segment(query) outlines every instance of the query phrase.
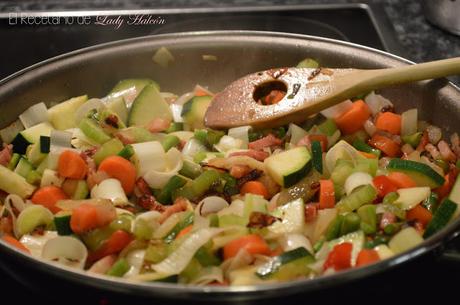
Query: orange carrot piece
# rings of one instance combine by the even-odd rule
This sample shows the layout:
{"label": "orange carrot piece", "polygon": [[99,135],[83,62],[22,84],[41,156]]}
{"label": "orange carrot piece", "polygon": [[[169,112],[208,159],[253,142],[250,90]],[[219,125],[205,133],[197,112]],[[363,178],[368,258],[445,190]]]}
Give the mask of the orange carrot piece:
{"label": "orange carrot piece", "polygon": [[116,214],[115,210],[109,209],[105,207],[99,207],[95,205],[91,204],[84,203],[73,209],[70,221],[70,226],[73,232],[77,234],[81,234],[87,232],[96,228],[102,227],[108,224],[116,218]]}
{"label": "orange carrot piece", "polygon": [[376,251],[372,249],[362,249],[357,256],[356,267],[367,265],[376,262],[380,260],[380,258],[377,252],[378,251]]}
{"label": "orange carrot piece", "polygon": [[407,188],[416,187],[417,185],[415,181],[409,176],[408,175],[401,172],[392,172],[386,176],[388,177],[388,178],[398,189],[403,188]]}
{"label": "orange carrot piece", "polygon": [[377,129],[385,131],[391,133],[395,135],[399,135],[401,132],[401,115],[389,112],[383,112],[385,113],[380,113],[377,118],[376,121],[375,126],[376,124]]}
{"label": "orange carrot piece", "polygon": [[5,234],[5,235],[2,236],[2,240],[14,247],[20,250],[29,254],[30,254],[30,250],[28,248],[15,238],[13,236]]}
{"label": "orange carrot piece", "polygon": [[177,234],[176,239],[178,239],[183,236],[187,234],[192,231],[193,227],[193,225],[190,225],[188,226],[183,229]]}
{"label": "orange carrot piece", "polygon": [[50,185],[52,186],[46,186],[39,189],[32,195],[31,201],[36,204],[42,205],[50,210],[51,212],[56,213],[62,210],[55,205],[60,200],[64,200],[69,198],[60,187]]}
{"label": "orange carrot piece", "polygon": [[320,180],[320,184],[319,205],[319,209],[321,209],[334,208],[335,204],[335,195],[334,186],[332,180]]}
{"label": "orange carrot piece", "polygon": [[250,254],[257,254],[270,255],[271,251],[268,245],[262,237],[258,235],[254,234],[250,234],[231,241],[224,246],[223,251],[224,261],[232,257],[236,256],[240,249],[244,249]]}
{"label": "orange carrot piece", "polygon": [[350,109],[343,113],[335,119],[337,125],[341,131],[345,134],[351,134],[361,129],[368,118],[370,117],[371,113],[369,108],[367,104],[362,100],[358,100],[353,103]]}
{"label": "orange carrot piece", "polygon": [[82,157],[78,153],[68,150],[66,150],[60,154],[58,162],[58,172],[62,177],[74,179],[82,179],[86,176],[87,172],[87,167],[86,163]]}
{"label": "orange carrot piece", "polygon": [[397,157],[401,152],[400,145],[391,139],[387,137],[376,134],[369,140],[369,144],[374,147],[380,150],[390,157]]}
{"label": "orange carrot piece", "polygon": [[133,191],[136,179],[136,169],[134,165],[129,161],[119,156],[109,156],[101,162],[98,170],[106,172],[110,176],[119,180],[126,194],[129,194]]}
{"label": "orange carrot piece", "polygon": [[445,176],[445,183],[441,186],[435,189],[434,192],[436,192],[441,200],[450,194],[451,191],[456,180],[457,175],[457,171],[456,170],[453,170],[449,171]]}
{"label": "orange carrot piece", "polygon": [[269,197],[269,193],[265,185],[262,183],[258,181],[247,181],[242,187],[240,191],[241,195],[244,195],[248,193],[259,195],[263,196],[266,199],[270,198]]}
{"label": "orange carrot piece", "polygon": [[425,208],[421,205],[420,204],[407,211],[406,216],[406,220],[416,220],[420,222],[423,226],[424,228],[431,221],[432,217],[432,213]]}

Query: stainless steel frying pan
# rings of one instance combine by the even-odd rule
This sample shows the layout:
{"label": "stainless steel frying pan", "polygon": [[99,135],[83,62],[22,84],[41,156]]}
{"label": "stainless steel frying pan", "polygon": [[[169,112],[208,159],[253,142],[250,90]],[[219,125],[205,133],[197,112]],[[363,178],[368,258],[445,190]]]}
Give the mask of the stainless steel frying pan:
{"label": "stainless steel frying pan", "polygon": [[[126,40],[83,49],[45,61],[18,72],[0,82],[0,128],[12,122],[30,105],[43,101],[49,104],[61,101],[73,96],[84,94],[95,97],[104,96],[118,80],[131,77],[149,77],[159,82],[163,90],[178,93],[186,92],[197,83],[208,85],[212,91],[218,91],[235,79],[249,73],[274,67],[292,66],[305,57],[315,58],[325,67],[381,68],[411,64],[411,62],[384,52],[353,44],[318,37],[262,32],[239,32],[207,32],[164,35]],[[361,279],[405,263],[442,246],[460,232],[460,219],[457,219],[440,232],[410,251],[370,266],[308,280],[258,286],[228,287],[197,287],[163,283],[134,283],[111,278],[90,276],[34,259],[0,242],[0,267],[20,280],[40,287],[49,286],[52,281],[71,287],[90,287],[107,291],[153,298],[238,301],[274,297],[298,293],[304,293],[353,280]],[[447,132],[460,131],[460,90],[444,78],[385,89],[380,92],[394,102],[398,111],[403,111],[409,108],[417,107],[422,118],[442,127]],[[169,68],[160,67],[152,61],[153,52],[163,46],[167,47],[176,58]],[[204,61],[202,55],[215,55],[218,61]]]}

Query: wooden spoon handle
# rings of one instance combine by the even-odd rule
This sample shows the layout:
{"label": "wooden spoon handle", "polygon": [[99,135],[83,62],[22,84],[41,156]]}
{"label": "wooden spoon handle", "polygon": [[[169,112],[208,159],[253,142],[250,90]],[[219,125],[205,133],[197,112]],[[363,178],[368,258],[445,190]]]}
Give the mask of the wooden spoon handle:
{"label": "wooden spoon handle", "polygon": [[423,80],[428,79],[433,79],[450,75],[460,74],[460,57],[452,58],[424,63],[387,69],[368,70],[362,73],[366,75],[360,87],[361,90],[365,91],[377,89],[391,85]]}

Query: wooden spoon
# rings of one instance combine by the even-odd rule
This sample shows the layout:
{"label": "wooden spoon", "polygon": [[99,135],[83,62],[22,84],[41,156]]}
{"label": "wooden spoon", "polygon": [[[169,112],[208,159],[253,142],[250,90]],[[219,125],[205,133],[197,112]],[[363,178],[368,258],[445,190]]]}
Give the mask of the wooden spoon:
{"label": "wooden spoon", "polygon": [[[302,122],[309,116],[343,101],[369,91],[392,85],[428,79],[432,79],[455,74],[460,74],[460,57],[394,68],[367,70],[350,69],[306,68],[281,68],[258,72],[236,80],[215,96],[205,115],[205,125],[215,129],[249,125],[260,128],[280,126],[293,122]],[[264,105],[257,101],[274,89],[286,92],[283,98],[277,103],[270,105]]]}

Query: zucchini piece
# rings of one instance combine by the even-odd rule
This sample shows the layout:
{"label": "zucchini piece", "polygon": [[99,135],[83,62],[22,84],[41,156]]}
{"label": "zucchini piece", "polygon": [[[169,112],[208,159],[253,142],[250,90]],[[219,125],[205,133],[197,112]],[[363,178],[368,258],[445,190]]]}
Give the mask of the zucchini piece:
{"label": "zucchini piece", "polygon": [[26,158],[22,157],[19,161],[14,171],[16,173],[25,178],[26,178],[29,173],[30,172],[34,169],[32,165]]}
{"label": "zucchini piece", "polygon": [[13,146],[13,151],[20,154],[25,154],[27,148],[30,144],[39,142],[41,136],[50,136],[51,131],[54,129],[49,122],[44,122],[24,130],[18,133],[11,143]]}
{"label": "zucchini piece", "polygon": [[112,129],[118,129],[118,130],[126,128],[126,126],[122,119],[114,112],[108,109],[103,109],[98,112],[98,120],[101,124],[102,127]]}
{"label": "zucchini piece", "polygon": [[110,156],[117,155],[124,147],[123,148],[123,144],[118,138],[114,138],[106,142],[100,147],[99,148],[94,155],[94,160],[96,164],[97,165],[98,165],[106,158]]}
{"label": "zucchini piece", "polygon": [[71,235],[73,233],[70,226],[71,212],[69,211],[62,211],[57,213],[54,217],[54,223],[56,230],[59,233],[57,234],[63,236],[67,235]]}
{"label": "zucchini piece", "polygon": [[431,191],[429,187],[412,187],[414,188],[408,188],[398,189],[396,193],[400,196],[392,203],[405,210],[409,210],[413,208],[425,200],[430,196]]}
{"label": "zucchini piece", "polygon": [[128,110],[125,102],[124,97],[121,96],[108,99],[105,104],[108,110],[113,113],[117,115],[123,124],[127,123],[128,114]]}
{"label": "zucchini piece", "polygon": [[21,155],[17,153],[13,153],[13,154],[9,162],[7,167],[8,169],[13,170],[15,169],[18,163],[21,158]]}
{"label": "zucchini piece", "polygon": [[82,96],[78,96],[62,102],[48,109],[49,120],[56,129],[60,130],[64,130],[76,127],[75,120],[75,114],[79,107],[85,103],[88,99],[87,94]]}
{"label": "zucchini piece", "polygon": [[271,156],[264,161],[269,175],[280,185],[287,188],[293,185],[306,176],[311,169],[311,156],[306,147],[301,146]]}
{"label": "zucchini piece", "polygon": [[329,137],[332,136],[338,129],[334,119],[326,119],[324,122],[318,125],[318,129],[323,133]]}
{"label": "zucchini piece", "polygon": [[76,187],[74,192],[71,197],[74,200],[78,200],[85,199],[87,198],[89,194],[89,189],[86,180],[78,180],[76,184]]}
{"label": "zucchini piece", "polygon": [[368,153],[374,154],[377,158],[380,158],[381,152],[379,149],[374,148],[370,146],[362,140],[360,139],[356,139],[353,143],[353,148],[354,146],[357,150],[362,151]]}
{"label": "zucchini piece", "polygon": [[423,242],[423,239],[417,231],[412,227],[407,227],[399,232],[395,235],[391,239],[388,244],[389,248],[396,254],[403,252],[412,248]]}
{"label": "zucchini piece", "polygon": [[130,159],[134,154],[135,153],[133,148],[132,146],[128,144],[120,151],[119,151],[117,155],[122,157],[128,160],[130,160]]}
{"label": "zucchini piece", "polygon": [[416,182],[418,186],[427,186],[432,189],[440,186],[444,184],[445,179],[435,171],[429,166],[423,163],[418,162],[409,160],[393,159],[388,163],[387,169],[390,171],[397,171],[402,172],[408,175]]}
{"label": "zucchini piece", "polygon": [[46,154],[50,152],[50,136],[40,136],[40,142],[39,140],[40,146],[40,152],[44,154]]}
{"label": "zucchini piece", "polygon": [[172,121],[173,117],[168,103],[164,100],[157,88],[153,85],[147,85],[136,98],[133,103],[129,114],[128,121],[128,126],[145,126],[153,120],[157,118],[162,118],[167,120]]}
{"label": "zucchini piece", "polygon": [[277,221],[268,227],[267,227],[269,231],[276,234],[297,233],[302,233],[304,228],[305,220],[305,210],[304,201],[300,198],[297,199],[278,208],[272,213],[275,216],[280,216],[282,219],[282,221]]}
{"label": "zucchini piece", "polygon": [[144,78],[140,79],[124,79],[119,81],[110,92],[109,96],[113,97],[122,96],[126,98],[128,95],[130,98],[131,103],[138,94],[142,91],[145,86],[150,85],[154,86],[160,92],[160,86],[154,81],[150,79]]}
{"label": "zucchini piece", "polygon": [[185,103],[182,110],[181,115],[184,119],[184,122],[190,125],[194,129],[204,128],[204,118],[206,111],[211,103],[212,97],[210,96],[195,96],[190,100]]}
{"label": "zucchini piece", "polygon": [[[437,193],[433,192],[431,192],[429,197],[427,198],[421,203],[423,207],[424,207],[433,214],[434,214],[437,209],[439,205],[438,199],[439,200]],[[455,202],[456,201],[449,197],[449,199],[450,199]]]}
{"label": "zucchini piece", "polygon": [[40,143],[34,143],[29,146],[26,152],[26,156],[30,163],[35,166],[38,166],[43,160],[47,155],[48,154],[42,153],[41,154],[41,150]]}
{"label": "zucchini piece", "polygon": [[[273,277],[278,277],[282,275],[284,279],[293,279],[299,276],[308,274],[310,270],[307,265],[315,261],[314,257],[303,247],[298,247],[300,248],[293,249],[271,259],[266,263],[261,266],[257,269],[256,274],[259,278],[263,279],[267,279]],[[290,268],[288,273],[286,268],[288,264],[293,264],[297,268]],[[299,261],[302,260],[300,264],[294,264]]]}
{"label": "zucchini piece", "polygon": [[104,131],[96,122],[89,118],[84,118],[79,122],[79,127],[84,134],[90,139],[97,143],[102,144],[110,140],[112,138],[108,135]]}
{"label": "zucchini piece", "polygon": [[318,172],[322,174],[323,172],[323,159],[322,155],[323,155],[321,144],[319,141],[313,141],[311,145],[312,154],[312,158],[313,166]]}
{"label": "zucchini piece", "polygon": [[37,171],[33,170],[32,170],[28,173],[27,177],[25,177],[27,182],[34,185],[38,185],[40,184],[41,176]]}
{"label": "zucchini piece", "polygon": [[452,218],[458,208],[457,204],[449,199],[445,199],[438,208],[434,214],[432,219],[427,226],[423,236],[425,238],[427,238],[439,231],[444,227],[445,227]]}
{"label": "zucchini piece", "polygon": [[172,195],[173,191],[182,187],[186,184],[187,181],[179,176],[175,176],[171,177],[167,183],[162,189],[156,198],[157,200],[163,204],[164,204],[168,205],[172,203]]}

